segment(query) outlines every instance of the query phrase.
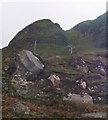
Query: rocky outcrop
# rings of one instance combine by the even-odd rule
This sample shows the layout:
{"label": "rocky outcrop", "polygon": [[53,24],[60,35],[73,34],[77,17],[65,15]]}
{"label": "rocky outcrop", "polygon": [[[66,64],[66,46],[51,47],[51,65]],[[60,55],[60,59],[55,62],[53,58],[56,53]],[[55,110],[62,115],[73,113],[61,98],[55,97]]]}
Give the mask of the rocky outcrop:
{"label": "rocky outcrop", "polygon": [[75,67],[77,70],[82,72],[86,74],[89,73],[96,73],[101,75],[104,76],[107,74],[107,71],[105,63],[103,63],[103,61],[102,57],[98,56],[96,59],[89,62],[90,61],[85,60],[80,57],[75,58],[70,60],[69,64],[73,67]]}
{"label": "rocky outcrop", "polygon": [[27,50],[24,50],[20,52],[15,56],[15,58],[13,62],[10,66],[8,70],[9,73],[14,74],[14,76],[19,77],[23,79],[29,80],[33,80],[37,78],[37,77],[42,71],[44,67],[44,66],[41,62],[37,57],[33,55],[33,53]]}

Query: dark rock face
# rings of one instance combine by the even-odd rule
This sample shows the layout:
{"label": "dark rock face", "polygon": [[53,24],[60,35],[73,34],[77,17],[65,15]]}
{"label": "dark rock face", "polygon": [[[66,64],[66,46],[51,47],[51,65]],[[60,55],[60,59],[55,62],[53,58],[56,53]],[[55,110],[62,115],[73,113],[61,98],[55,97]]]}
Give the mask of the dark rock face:
{"label": "dark rock face", "polygon": [[[44,67],[44,66],[38,58],[32,54],[33,53],[27,50],[24,50],[20,52],[15,56],[15,59],[13,63],[11,63],[15,66],[13,67],[16,68],[16,71],[13,72],[13,74],[19,75],[23,78],[27,80],[32,80],[36,78],[39,73],[41,73]],[[12,66],[13,68],[12,64],[10,67]],[[10,68],[9,68],[10,70],[12,69]],[[12,72],[11,70],[10,72]]]}

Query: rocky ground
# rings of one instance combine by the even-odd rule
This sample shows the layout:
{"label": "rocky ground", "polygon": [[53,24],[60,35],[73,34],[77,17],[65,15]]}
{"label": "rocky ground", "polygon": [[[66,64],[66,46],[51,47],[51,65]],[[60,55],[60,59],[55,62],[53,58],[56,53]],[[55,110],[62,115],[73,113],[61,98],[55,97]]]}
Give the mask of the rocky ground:
{"label": "rocky ground", "polygon": [[[49,117],[63,117],[67,118],[76,117],[82,117],[86,116],[85,113],[106,113],[107,90],[108,81],[106,80],[107,70],[106,64],[103,59],[103,58],[92,57],[74,56],[70,57],[66,57],[54,56],[56,57],[45,58],[44,57],[43,62],[45,66],[44,70],[35,80],[29,81],[26,80],[16,73],[12,75],[7,74],[6,71],[3,71],[2,92],[3,90],[3,116],[4,118],[23,117]],[[74,99],[65,99],[64,101],[64,97],[68,98],[69,93],[70,94],[74,94],[79,95],[82,97],[86,96],[84,95],[89,95],[92,99],[93,104],[85,103],[84,102],[81,104],[72,100]],[[56,78],[54,78],[54,76],[55,74]],[[50,77],[52,75],[53,77]],[[50,80],[49,77],[51,78]]]}

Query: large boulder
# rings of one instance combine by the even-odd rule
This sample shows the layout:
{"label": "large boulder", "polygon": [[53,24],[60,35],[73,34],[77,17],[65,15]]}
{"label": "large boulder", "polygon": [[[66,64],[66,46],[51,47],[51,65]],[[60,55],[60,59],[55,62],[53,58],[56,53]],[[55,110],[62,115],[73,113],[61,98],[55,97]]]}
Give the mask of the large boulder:
{"label": "large boulder", "polygon": [[80,103],[84,103],[93,104],[93,100],[91,96],[87,94],[86,94],[83,96],[82,96],[78,94],[74,94],[70,93],[65,97],[64,96],[63,100],[67,100]]}
{"label": "large boulder", "polygon": [[[28,80],[32,80],[38,77],[36,76],[39,75],[43,70],[44,66],[38,58],[39,57],[34,56],[33,53],[27,50],[22,50],[22,51],[18,53],[15,57],[14,61],[13,62],[10,66],[9,70],[10,72],[8,73],[11,73],[12,70],[12,74],[13,74],[24,79]],[[12,69],[15,68],[14,70]]]}

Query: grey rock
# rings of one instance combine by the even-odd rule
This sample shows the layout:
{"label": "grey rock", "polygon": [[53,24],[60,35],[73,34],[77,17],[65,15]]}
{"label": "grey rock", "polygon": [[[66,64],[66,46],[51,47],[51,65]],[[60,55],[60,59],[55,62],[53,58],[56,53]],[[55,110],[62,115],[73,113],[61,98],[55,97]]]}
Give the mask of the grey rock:
{"label": "grey rock", "polygon": [[[19,78],[19,74],[21,78],[28,80],[32,80],[36,78],[38,74],[39,75],[41,73],[44,67],[44,66],[38,58],[38,56],[37,58],[34,54],[33,56],[33,53],[27,50],[23,50],[16,55],[14,60],[12,64],[9,69],[11,71],[8,73],[14,74],[16,75],[13,75],[17,78]],[[12,66],[12,70],[11,68]],[[14,71],[13,69],[14,67]],[[13,70],[13,73],[12,72]]]}
{"label": "grey rock", "polygon": [[66,98],[65,96],[63,99],[64,100],[69,100],[80,103],[86,103],[93,104],[93,100],[91,96],[87,94],[86,94],[83,96],[82,96],[78,94],[73,94],[69,93]]}

